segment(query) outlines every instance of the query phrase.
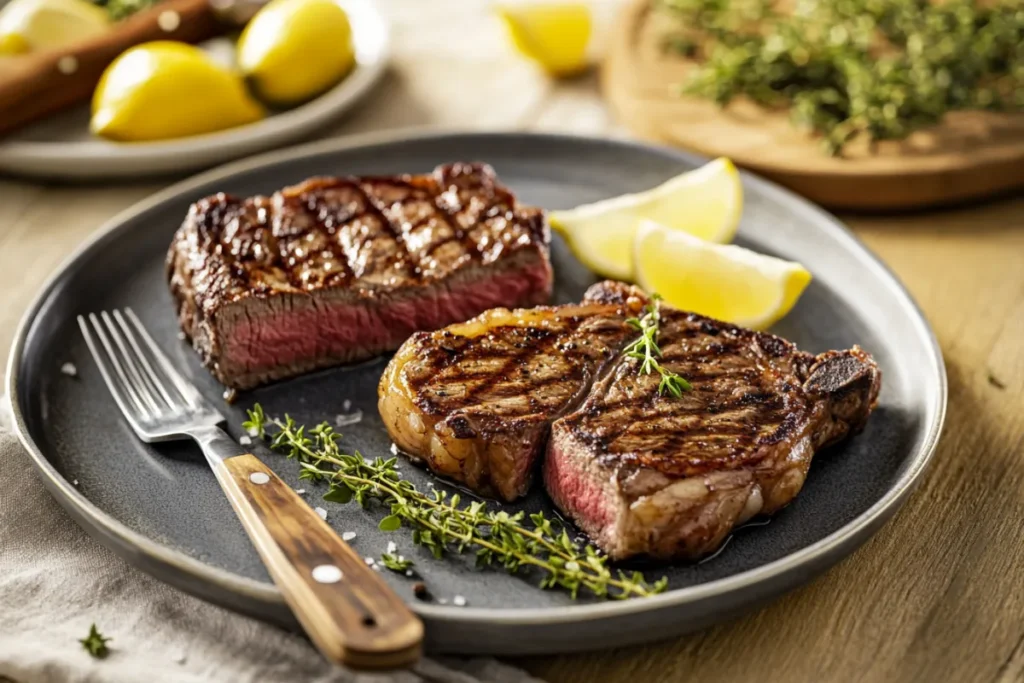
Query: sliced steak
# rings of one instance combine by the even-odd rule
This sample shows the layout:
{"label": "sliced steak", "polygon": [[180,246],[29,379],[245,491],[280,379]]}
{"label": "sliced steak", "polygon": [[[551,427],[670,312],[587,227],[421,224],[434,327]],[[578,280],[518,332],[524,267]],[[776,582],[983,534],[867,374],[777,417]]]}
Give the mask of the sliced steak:
{"label": "sliced steak", "polygon": [[658,395],[659,375],[639,375],[637,363],[620,352],[638,334],[624,320],[641,314],[647,298],[640,290],[616,282],[591,287],[582,304],[520,311],[497,310],[439,332],[416,335],[399,350],[380,383],[380,410],[395,444],[433,469],[482,493],[510,500],[526,492],[532,467],[546,444],[543,469],[546,488],[557,506],[615,559],[643,555],[661,558],[695,558],[714,550],[736,525],[757,514],[771,514],[789,502],[801,488],[814,452],[861,429],[877,400],[881,374],[870,356],[858,348],[812,356],[780,338],[663,307],[660,339],[664,365],[689,380],[694,388],[679,399]]}
{"label": "sliced steak", "polygon": [[399,448],[437,472],[469,486],[472,490],[511,501],[527,492],[535,460],[544,450],[552,421],[580,401],[600,369],[614,359],[633,332],[624,320],[640,311],[641,301],[604,303],[597,296],[578,305],[521,310],[495,309],[467,322],[437,332],[416,334],[400,348],[382,377],[379,388],[379,409],[388,431]]}
{"label": "sliced steak", "polygon": [[219,193],[195,203],[171,245],[167,261],[169,282],[181,325],[206,366],[225,385],[241,389],[328,366],[364,359],[397,347],[416,331],[437,329],[497,306],[525,306],[543,303],[551,296],[552,276],[548,252],[549,230],[541,210],[519,205],[512,194],[499,183],[489,165],[461,163],[439,167],[430,175],[357,178],[315,178],[275,194],[242,199]]}
{"label": "sliced steak", "polygon": [[663,365],[687,379],[694,388],[677,399],[658,395],[659,375],[640,375],[635,359],[620,357],[577,409],[554,423],[544,465],[544,483],[555,504],[616,560],[642,554],[658,558],[697,558],[715,550],[737,525],[758,514],[772,514],[790,502],[802,488],[814,452],[861,429],[875,405],[880,387],[880,372],[871,357],[859,348],[813,356],[782,339],[662,306],[659,339]]}

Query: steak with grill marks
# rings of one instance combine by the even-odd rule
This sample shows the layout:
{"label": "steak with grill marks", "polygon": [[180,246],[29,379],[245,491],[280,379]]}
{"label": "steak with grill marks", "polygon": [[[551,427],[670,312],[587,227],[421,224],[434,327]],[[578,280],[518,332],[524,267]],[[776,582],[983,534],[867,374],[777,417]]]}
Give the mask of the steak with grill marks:
{"label": "steak with grill marks", "polygon": [[696,558],[716,550],[735,526],[758,514],[772,514],[788,504],[800,491],[815,452],[861,430],[877,401],[882,376],[871,356],[859,348],[813,355],[800,351],[789,341],[663,306],[659,337],[663,365],[687,379],[693,388],[676,399],[658,395],[659,375],[639,375],[635,359],[622,357],[591,387],[583,404],[554,423],[544,465],[545,486],[556,505],[615,559],[643,555],[659,558]]}
{"label": "steak with grill marks", "polygon": [[416,334],[400,348],[383,375],[379,387],[379,409],[390,435],[402,451],[426,463],[433,471],[463,483],[478,492],[511,501],[527,492],[534,463],[545,447],[551,422],[579,402],[601,369],[611,361],[634,331],[624,320],[640,312],[640,301],[607,303],[595,296],[577,305],[520,310],[494,309],[464,323],[437,332]]}
{"label": "steak with grill marks", "polygon": [[396,348],[414,332],[441,328],[496,306],[527,306],[543,303],[551,296],[552,274],[549,259],[549,230],[541,210],[520,205],[487,165],[459,163],[439,167],[431,174],[418,176],[315,178],[268,196],[241,199],[220,193],[195,203],[173,241],[167,259],[168,277],[182,328],[207,367],[225,385],[242,389],[323,367],[364,359]]}
{"label": "steak with grill marks", "polygon": [[[694,388],[679,398],[658,395],[659,375],[639,375],[637,361],[620,353],[637,334],[624,320],[639,314],[648,300],[638,288],[607,282],[592,286],[581,305],[488,313],[467,324],[411,339],[394,358],[380,384],[380,407],[385,423],[399,447],[436,470],[478,491],[510,500],[526,491],[531,468],[546,446],[543,467],[545,486],[556,505],[612,557],[696,558],[715,550],[737,525],[758,514],[772,514],[791,501],[803,485],[814,452],[861,430],[877,400],[881,374],[871,357],[859,348],[814,355],[802,352],[786,340],[662,306],[659,340],[665,366],[688,379]],[[582,340],[590,340],[589,353],[578,351]]]}

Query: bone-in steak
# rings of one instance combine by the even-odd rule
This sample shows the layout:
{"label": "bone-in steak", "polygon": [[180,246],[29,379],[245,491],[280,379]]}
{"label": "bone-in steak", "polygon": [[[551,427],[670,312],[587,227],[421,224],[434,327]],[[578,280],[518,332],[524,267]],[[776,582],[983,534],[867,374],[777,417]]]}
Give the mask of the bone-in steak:
{"label": "bone-in steak", "polygon": [[541,210],[519,205],[512,194],[498,182],[489,165],[461,163],[439,167],[430,175],[358,178],[315,178],[271,195],[242,199],[219,193],[194,204],[168,251],[168,275],[182,328],[208,368],[223,384],[241,389],[326,366],[363,359],[396,348],[415,331],[437,329],[496,306],[526,306],[544,303],[551,294],[552,276],[548,252],[549,230]]}
{"label": "bone-in steak", "polygon": [[[858,348],[812,356],[783,339],[662,306],[660,342],[664,365],[689,380],[694,388],[679,398],[658,395],[658,375],[639,375],[636,361],[619,353],[637,334],[623,320],[639,313],[648,300],[640,290],[617,283],[602,283],[590,289],[582,305],[485,314],[473,322],[410,340],[399,352],[380,384],[381,412],[397,445],[438,471],[484,493],[496,493],[507,500],[525,492],[532,466],[546,443],[543,468],[546,488],[557,506],[614,558],[645,555],[663,558],[695,558],[714,550],[736,525],[757,514],[771,514],[790,502],[801,488],[814,452],[862,428],[877,399],[881,374],[870,356]],[[561,351],[588,339],[599,353],[575,355]],[[462,365],[463,359],[482,358],[477,366]]]}

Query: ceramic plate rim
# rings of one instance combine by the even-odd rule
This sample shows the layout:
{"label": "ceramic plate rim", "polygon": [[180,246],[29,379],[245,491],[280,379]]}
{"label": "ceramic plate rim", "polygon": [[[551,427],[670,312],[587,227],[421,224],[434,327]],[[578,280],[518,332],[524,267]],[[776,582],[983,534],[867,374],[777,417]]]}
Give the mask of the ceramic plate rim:
{"label": "ceramic plate rim", "polygon": [[[267,603],[284,604],[276,588],[207,564],[146,538],[98,508],[59,474],[29,434],[18,400],[17,372],[30,327],[65,273],[79,259],[137,215],[200,186],[250,170],[310,156],[334,154],[361,147],[450,137],[503,138],[529,137],[556,142],[598,143],[672,156],[692,163],[703,159],[681,151],[632,141],[547,133],[506,132],[459,132],[433,129],[391,131],[309,143],[232,162],[177,183],[137,203],[110,219],[56,268],[27,309],[18,326],[7,364],[6,392],[12,406],[14,431],[52,492],[59,494],[98,529],[115,536],[120,542],[143,552],[148,558],[169,565],[203,583],[216,585]],[[940,346],[924,315],[898,278],[836,218],[787,190],[744,171],[744,178],[769,198],[782,200],[800,213],[814,217],[814,222],[827,223],[846,243],[847,248],[866,257],[866,262],[898,297],[932,351],[930,359],[941,390],[933,397],[934,418],[922,428],[924,439],[905,470],[878,501],[848,523],[818,541],[774,561],[740,573],[698,585],[679,588],[641,600],[613,601],[556,608],[500,608],[456,607],[410,604],[414,611],[425,617],[470,624],[477,622],[514,625],[568,623],[626,615],[679,606],[735,592],[788,573],[828,555],[849,540],[885,521],[915,488],[934,453],[944,422],[947,404],[947,377]]]}
{"label": "ceramic plate rim", "polygon": [[[375,4],[366,0],[337,0],[340,4],[358,8],[356,15],[359,21],[375,23],[379,34],[373,59],[358,62],[347,78],[317,97],[296,107],[272,115],[253,123],[224,130],[176,139],[126,144],[107,143],[99,139],[68,143],[17,140],[0,143],[0,158],[5,168],[24,163],[70,161],[79,162],[102,158],[114,161],[162,160],[198,152],[209,152],[212,145],[228,154],[238,154],[238,148],[257,139],[285,135],[305,125],[322,125],[327,117],[347,109],[366,94],[380,79],[389,61],[391,38],[390,24]],[[359,32],[353,31],[357,55],[360,48]]]}

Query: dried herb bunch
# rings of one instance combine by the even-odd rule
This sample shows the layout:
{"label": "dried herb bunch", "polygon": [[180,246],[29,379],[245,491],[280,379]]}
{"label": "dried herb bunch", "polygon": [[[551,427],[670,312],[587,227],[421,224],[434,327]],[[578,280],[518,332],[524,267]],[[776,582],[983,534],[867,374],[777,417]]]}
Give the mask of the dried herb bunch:
{"label": "dried herb bunch", "polygon": [[574,599],[582,591],[601,597],[616,598],[646,597],[663,591],[667,585],[666,578],[649,584],[639,572],[613,572],[608,566],[608,559],[590,546],[576,543],[564,529],[541,513],[530,515],[491,510],[480,500],[461,505],[460,495],[449,496],[443,491],[420,492],[412,482],[400,478],[396,468],[396,458],[367,460],[359,453],[345,454],[339,448],[340,435],[326,422],[308,430],[287,416],[282,420],[267,417],[258,403],[249,413],[249,420],[242,426],[252,434],[269,439],[272,449],[300,462],[303,479],[329,482],[330,488],[324,499],[345,504],[353,500],[364,507],[375,505],[390,511],[379,523],[380,530],[394,531],[404,526],[411,528],[413,541],[426,548],[438,559],[449,553],[474,552],[479,567],[498,565],[513,574],[531,570],[540,576],[540,588],[565,588]]}
{"label": "dried herb bunch", "polygon": [[838,156],[848,142],[862,136],[872,142],[904,138],[914,131],[939,122],[948,111],[974,109],[1024,111],[1024,2],[1012,0],[799,0],[783,4],[775,0],[660,0],[680,21],[679,33],[668,38],[666,46],[698,61],[698,67],[683,92],[711,98],[723,106],[740,94],[768,107],[789,107],[794,124],[820,134],[828,152]]}

